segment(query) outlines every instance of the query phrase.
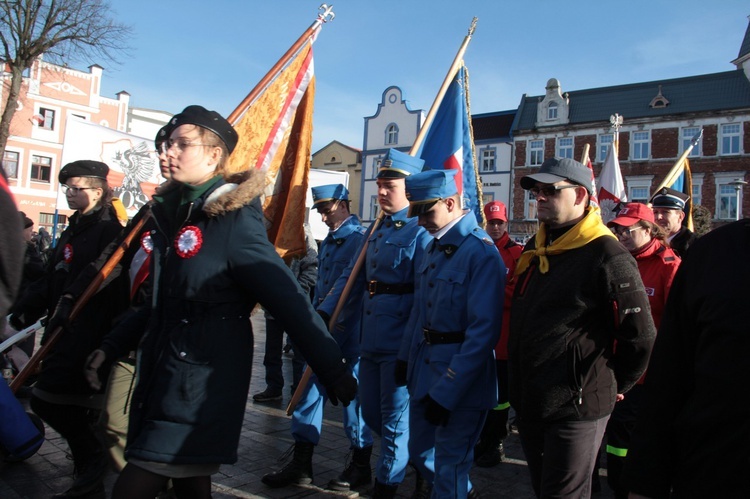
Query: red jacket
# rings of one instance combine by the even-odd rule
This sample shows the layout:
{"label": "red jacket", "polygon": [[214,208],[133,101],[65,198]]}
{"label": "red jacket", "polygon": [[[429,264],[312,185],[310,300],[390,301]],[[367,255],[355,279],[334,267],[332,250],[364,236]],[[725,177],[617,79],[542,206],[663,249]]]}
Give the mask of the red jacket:
{"label": "red jacket", "polygon": [[[664,246],[662,242],[657,239],[653,239],[647,246],[634,254],[638,267],[648,298],[654,323],[658,331],[667,299],[674,277],[681,262],[681,258],[669,247]],[[637,384],[643,384],[646,376],[645,372]]]}
{"label": "red jacket", "polygon": [[503,315],[501,334],[495,349],[495,355],[498,360],[508,360],[508,339],[510,323],[510,313],[511,301],[516,280],[515,277],[515,270],[517,262],[523,250],[523,246],[511,240],[507,232],[498,240],[494,242],[506,267],[506,280]]}
{"label": "red jacket", "polygon": [[653,239],[647,246],[633,255],[637,262],[638,267],[649,301],[654,324],[658,329],[671,285],[681,261],[680,257],[670,248],[665,246],[657,239]]}

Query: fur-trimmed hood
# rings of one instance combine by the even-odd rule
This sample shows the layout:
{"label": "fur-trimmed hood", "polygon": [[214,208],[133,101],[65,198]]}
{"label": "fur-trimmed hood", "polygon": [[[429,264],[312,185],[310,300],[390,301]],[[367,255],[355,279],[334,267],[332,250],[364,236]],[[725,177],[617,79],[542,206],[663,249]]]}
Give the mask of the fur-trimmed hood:
{"label": "fur-trimmed hood", "polygon": [[[210,193],[202,209],[210,217],[220,216],[239,209],[248,204],[261,195],[265,187],[265,177],[261,171],[254,169],[233,174],[225,178],[225,182]],[[155,195],[163,195],[179,187],[180,183],[169,180],[157,188]]]}

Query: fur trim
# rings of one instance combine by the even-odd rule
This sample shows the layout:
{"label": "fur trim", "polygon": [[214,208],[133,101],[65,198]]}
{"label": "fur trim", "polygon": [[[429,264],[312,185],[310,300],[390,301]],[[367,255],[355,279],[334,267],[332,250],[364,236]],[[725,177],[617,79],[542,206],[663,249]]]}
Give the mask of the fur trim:
{"label": "fur trim", "polygon": [[[265,175],[260,171],[255,169],[233,174],[226,178],[227,184],[217,189],[207,200],[202,210],[210,217],[219,216],[239,209],[248,204],[253,200],[261,195],[265,187]],[[217,197],[212,195],[217,193]]]}

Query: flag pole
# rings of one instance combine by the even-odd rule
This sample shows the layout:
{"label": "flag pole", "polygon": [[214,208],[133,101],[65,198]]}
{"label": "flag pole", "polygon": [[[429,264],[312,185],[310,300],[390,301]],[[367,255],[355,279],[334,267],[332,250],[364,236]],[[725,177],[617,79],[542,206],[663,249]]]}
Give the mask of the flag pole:
{"label": "flag pole", "polygon": [[430,126],[448,88],[463,62],[463,57],[467,49],[475,30],[478,18],[474,17],[470,25],[468,32],[463,41],[453,61],[429,111],[424,123],[420,129],[417,137],[409,152],[411,156],[416,155],[429,130]]}
{"label": "flag pole", "polygon": [[[464,39],[443,82],[413,145],[408,155],[415,156],[426,136],[428,130],[447,90],[452,80],[462,63],[462,59],[476,27],[477,17],[473,17],[467,36]],[[363,266],[369,241],[366,237],[351,272],[328,323],[329,330],[333,329],[354,285],[357,277]],[[302,397],[312,374],[312,371],[308,364],[286,409],[286,415],[291,416]],[[376,232],[384,217],[384,213],[381,209],[370,229],[369,234]]]}
{"label": "flag pole", "polygon": [[244,99],[227,118],[227,121],[233,124],[239,119],[246,110],[275,78],[286,65],[322,24],[332,21],[335,17],[333,10],[333,5],[328,5],[324,3],[317,9],[320,11],[316,19],[311,25],[284,54],[261,80],[256,85]]}
{"label": "flag pole", "polygon": [[671,185],[681,172],[684,162],[691,152],[701,139],[703,132],[702,128],[692,138],[690,144],[676,161],[664,179],[654,191],[651,197],[668,185]]}
{"label": "flag pole", "polygon": [[588,163],[589,157],[590,144],[586,143],[584,146],[583,152],[581,158],[581,162],[584,166]]}

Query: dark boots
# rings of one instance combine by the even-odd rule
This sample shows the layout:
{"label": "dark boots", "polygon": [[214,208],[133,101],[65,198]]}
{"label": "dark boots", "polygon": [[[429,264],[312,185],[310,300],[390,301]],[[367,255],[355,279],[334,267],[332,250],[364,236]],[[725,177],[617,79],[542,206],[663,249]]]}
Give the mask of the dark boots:
{"label": "dark boots", "polygon": [[[52,499],[105,499],[106,495],[103,483],[103,477],[106,472],[109,463],[108,458],[104,453],[87,455],[82,458],[80,456],[76,457],[76,452],[72,451],[76,470],[76,477],[70,488],[64,492],[54,495]],[[74,448],[74,444],[70,444],[71,450]]]}
{"label": "dark boots", "polygon": [[480,439],[474,450],[474,458],[475,464],[479,467],[493,467],[499,464],[502,460],[504,456],[504,452],[502,440],[507,434],[507,430],[505,426],[507,422],[507,411],[489,411],[489,412],[480,436]]}
{"label": "dark boots", "polygon": [[415,474],[415,489],[410,499],[429,499],[431,495],[432,489],[431,485],[425,480],[415,467],[416,476]]}
{"label": "dark boots", "polygon": [[389,485],[381,483],[376,479],[374,485],[372,495],[372,499],[394,499],[398,488],[398,484]]}
{"label": "dark boots", "polygon": [[372,480],[370,463],[370,459],[372,451],[372,445],[364,448],[357,448],[353,449],[351,462],[349,464],[339,477],[330,481],[328,485],[328,489],[338,491],[348,491],[354,488],[364,485],[369,485]]}
{"label": "dark boots", "polygon": [[279,471],[267,474],[262,477],[262,482],[270,487],[277,488],[286,486],[292,484],[308,484],[312,483],[313,474],[312,469],[312,457],[314,449],[314,444],[302,442],[295,442],[293,450],[293,456],[291,461]]}

